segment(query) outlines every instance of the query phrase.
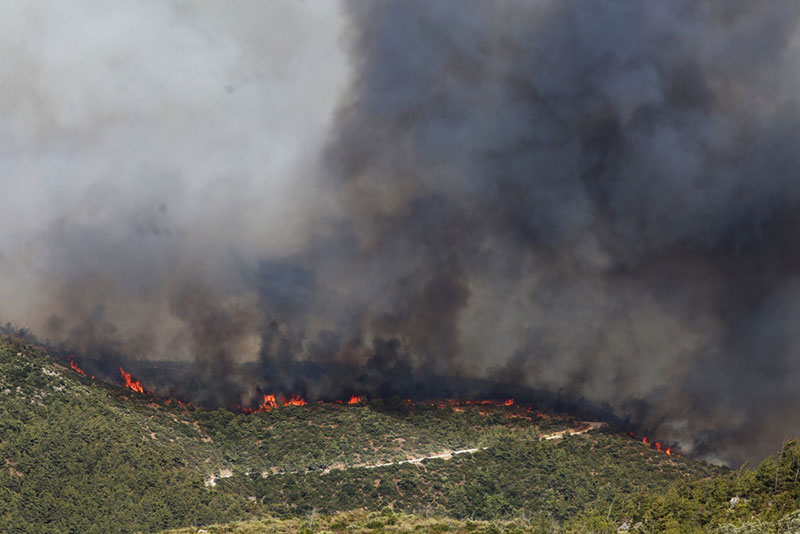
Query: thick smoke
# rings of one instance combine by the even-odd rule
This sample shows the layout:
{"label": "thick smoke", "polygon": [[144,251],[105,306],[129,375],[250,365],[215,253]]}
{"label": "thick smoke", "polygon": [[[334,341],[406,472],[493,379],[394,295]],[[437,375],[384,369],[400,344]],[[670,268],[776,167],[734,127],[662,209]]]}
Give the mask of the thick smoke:
{"label": "thick smoke", "polygon": [[0,129],[4,225],[0,226],[0,310],[2,317],[88,355],[196,362],[197,375],[187,394],[227,404],[267,391],[299,392],[312,397],[336,396],[349,391],[388,395],[413,390],[414,376],[477,377],[537,387],[607,405],[618,414],[698,455],[734,462],[763,455],[800,430],[800,248],[800,72],[799,3],[740,1],[651,3],[579,0],[351,2],[337,9],[294,3],[240,1],[221,6],[210,2],[131,2],[109,6],[10,2],[1,8],[4,93]]}

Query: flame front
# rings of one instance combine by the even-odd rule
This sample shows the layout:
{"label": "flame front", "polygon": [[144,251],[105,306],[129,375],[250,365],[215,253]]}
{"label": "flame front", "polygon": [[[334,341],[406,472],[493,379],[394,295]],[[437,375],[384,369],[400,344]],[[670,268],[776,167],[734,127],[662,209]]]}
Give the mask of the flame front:
{"label": "flame front", "polygon": [[128,373],[120,366],[119,368],[121,375],[125,382],[125,387],[131,390],[144,394],[145,392],[142,385],[140,381],[136,380],[133,380],[130,373]]}
{"label": "flame front", "polygon": [[260,412],[264,411],[268,412],[274,408],[278,406],[275,394],[264,394],[263,397],[263,403],[255,408],[243,408],[242,412],[247,414]]}
{"label": "flame front", "polygon": [[430,403],[439,408],[456,407],[481,406],[497,406],[510,407],[515,405],[515,399],[511,398],[504,400],[499,400],[481,399],[475,400],[467,399],[445,398]]}
{"label": "flame front", "polygon": [[87,377],[87,374],[75,363],[73,355],[69,355],[68,358],[70,367],[75,371],[83,376]]}
{"label": "flame front", "polygon": [[[294,394],[287,397],[282,397],[279,401],[277,396],[273,394],[263,395],[263,403],[254,408],[244,408],[240,405],[238,408],[242,413],[249,414],[261,412],[267,412],[280,406],[284,407],[295,406],[304,406],[308,404],[306,400],[299,395]],[[511,407],[515,406],[515,398],[510,398],[503,400],[487,400],[489,399],[475,400],[447,398],[426,403],[440,408],[451,407],[487,406],[506,407]],[[366,395],[351,395],[349,399],[331,401],[332,404],[356,406],[362,403],[367,399]],[[410,399],[405,399],[406,403],[410,406],[416,404]],[[529,407],[527,411],[532,411]]]}
{"label": "flame front", "polygon": [[[657,451],[665,454],[669,456],[673,456],[672,450],[671,446],[664,448],[660,441],[650,442],[646,436],[641,439],[641,443],[655,449]],[[634,432],[629,432],[630,436],[634,438],[634,439],[638,439]],[[677,457],[683,457],[679,454],[676,454]]]}
{"label": "flame front", "polygon": [[303,406],[307,404],[307,402],[303,398],[298,395],[291,395],[288,399],[284,399],[283,404],[285,406]]}
{"label": "flame front", "polygon": [[365,396],[360,396],[352,395],[348,401],[347,402],[348,405],[354,405],[358,404],[364,400]]}
{"label": "flame front", "polygon": [[264,411],[268,411],[274,408],[278,407],[275,394],[265,394],[263,397],[263,404],[258,408]]}

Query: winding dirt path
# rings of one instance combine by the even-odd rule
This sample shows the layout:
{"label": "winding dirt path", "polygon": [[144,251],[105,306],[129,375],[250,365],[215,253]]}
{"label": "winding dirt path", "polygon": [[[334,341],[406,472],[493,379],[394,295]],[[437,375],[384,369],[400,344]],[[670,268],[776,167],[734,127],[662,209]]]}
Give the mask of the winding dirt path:
{"label": "winding dirt path", "polygon": [[577,435],[585,433],[589,431],[605,427],[608,423],[593,421],[585,421],[580,424],[588,426],[579,430],[567,429],[543,436],[539,439],[548,440],[561,439],[565,435]]}
{"label": "winding dirt path", "polygon": [[448,451],[433,455],[398,461],[378,464],[355,466],[351,467],[375,468],[409,463],[411,464],[420,463],[423,461],[433,459],[450,459],[452,456],[462,454],[469,454],[477,452],[481,450],[485,450],[489,447],[484,447],[480,448],[475,448],[463,449],[452,451]]}
{"label": "winding dirt path", "polygon": [[[326,474],[335,470],[339,470],[357,468],[362,468],[371,469],[396,465],[407,464],[418,464],[426,460],[437,459],[449,459],[456,455],[469,454],[488,449],[488,447],[482,447],[478,448],[470,448],[451,451],[447,451],[432,455],[410,459],[374,464],[358,464],[346,466],[340,465],[330,466],[319,472]],[[582,421],[577,429],[566,429],[540,436],[539,440],[550,440],[561,439],[566,435],[576,435],[583,434],[589,431],[605,427],[608,423],[596,421]],[[301,471],[271,473],[265,470],[262,474],[263,479],[265,477],[286,474],[296,474]],[[303,471],[303,473],[315,472],[313,471]]]}

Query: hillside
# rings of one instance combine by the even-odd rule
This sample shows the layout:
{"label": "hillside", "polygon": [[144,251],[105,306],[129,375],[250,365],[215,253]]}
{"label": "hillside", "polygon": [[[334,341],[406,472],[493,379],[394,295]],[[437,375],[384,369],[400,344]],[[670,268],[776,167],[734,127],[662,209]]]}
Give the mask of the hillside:
{"label": "hillside", "polygon": [[[577,419],[545,416],[522,406],[446,403],[441,405],[373,402],[289,406],[251,414],[235,414],[222,409],[207,410],[155,398],[85,376],[48,356],[42,349],[15,338],[4,338],[0,345],[0,452],[5,469],[0,470],[0,531],[28,533],[69,532],[153,532],[169,528],[269,517],[256,523],[239,523],[209,531],[258,532],[263,521],[279,528],[345,531],[407,526],[444,530],[545,529],[646,525],[649,533],[690,525],[704,531],[724,522],[760,519],[774,522],[795,509],[800,501],[800,447],[788,442],[779,461],[767,460],[757,470],[736,472],[652,449],[609,426],[591,425]],[[434,459],[401,463],[407,460],[442,455]],[[734,507],[729,504],[732,497],[741,498]]]}
{"label": "hillside", "polygon": [[[398,514],[387,508],[379,512],[349,512],[328,516],[309,515],[303,518],[284,519],[270,518],[259,520],[208,526],[201,529],[194,527],[165,531],[165,534],[194,534],[202,531],[219,534],[273,534],[351,532],[362,534],[375,534],[383,532],[402,534],[408,533],[495,534],[612,534],[622,532],[669,532],[673,533],[709,532],[704,529],[695,529],[687,525],[651,528],[642,524],[631,526],[627,523],[619,524],[601,514],[580,518],[561,525],[551,520],[542,518],[518,518],[511,520],[485,521],[461,520],[443,517],[425,517],[418,515]],[[800,530],[800,512],[794,512],[774,521],[752,521],[736,525],[724,525],[713,529],[714,534],[797,534]]]}

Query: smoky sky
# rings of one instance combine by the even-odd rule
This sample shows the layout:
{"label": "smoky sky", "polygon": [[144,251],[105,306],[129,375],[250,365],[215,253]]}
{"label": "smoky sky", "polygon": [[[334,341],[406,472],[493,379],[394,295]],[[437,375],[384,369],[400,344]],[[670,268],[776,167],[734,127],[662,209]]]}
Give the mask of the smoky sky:
{"label": "smoky sky", "polygon": [[[0,317],[87,355],[195,362],[204,391],[248,397],[271,388],[320,398],[336,388],[380,391],[391,374],[477,377],[542,388],[608,405],[618,414],[699,456],[733,463],[769,453],[800,430],[800,89],[800,4],[787,1],[636,2],[575,0],[501,1],[237,2],[119,2],[112,6],[88,1],[74,3],[7,1],[0,9],[0,192]],[[302,376],[298,361],[354,366],[359,375]],[[241,373],[242,362],[255,363],[258,373]]]}

